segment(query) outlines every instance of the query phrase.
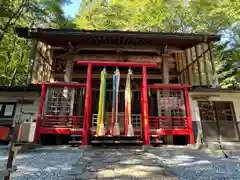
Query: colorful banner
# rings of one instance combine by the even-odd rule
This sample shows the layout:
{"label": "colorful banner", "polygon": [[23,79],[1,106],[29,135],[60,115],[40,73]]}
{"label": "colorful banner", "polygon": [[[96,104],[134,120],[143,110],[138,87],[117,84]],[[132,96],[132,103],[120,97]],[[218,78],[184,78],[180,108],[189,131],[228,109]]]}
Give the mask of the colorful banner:
{"label": "colorful banner", "polygon": [[98,112],[97,129],[96,133],[97,137],[99,135],[100,125],[103,124],[104,124],[105,109],[106,99],[106,81],[107,75],[105,67],[101,73],[101,76],[100,81],[101,81],[100,85],[99,100]]}

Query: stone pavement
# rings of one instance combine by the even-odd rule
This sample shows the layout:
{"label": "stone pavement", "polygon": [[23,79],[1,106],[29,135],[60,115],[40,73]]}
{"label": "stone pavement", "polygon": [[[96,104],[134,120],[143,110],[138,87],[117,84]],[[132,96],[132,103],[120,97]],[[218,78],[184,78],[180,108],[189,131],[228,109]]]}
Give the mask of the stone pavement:
{"label": "stone pavement", "polygon": [[[87,180],[85,179],[94,180],[168,180],[174,179],[185,180],[219,180],[223,179],[232,180],[239,180],[240,174],[240,156],[233,156],[228,159],[221,157],[212,156],[202,151],[190,149],[187,147],[165,146],[154,148],[150,148],[143,150],[140,148],[132,147],[119,147],[115,148],[111,147],[92,148],[74,148],[67,146],[52,146],[48,147],[44,146],[31,151],[23,153],[18,155],[16,163],[19,170],[13,174],[13,180]],[[7,159],[6,152],[6,148],[0,148],[0,168],[3,168]]]}
{"label": "stone pavement", "polygon": [[[45,147],[43,146],[29,152],[27,152],[18,155],[16,163],[19,170],[13,174],[13,180],[87,180],[85,179],[92,180],[166,180],[177,179],[171,177],[160,164],[155,157],[152,156],[141,150],[141,148],[132,147],[116,148],[109,147],[95,148],[74,148],[67,146],[57,146]],[[6,154],[2,152],[0,155],[0,163],[2,168],[7,159]]]}
{"label": "stone pavement", "polygon": [[204,150],[198,150],[190,149],[185,146],[180,147],[176,146],[162,146],[164,147],[152,148],[147,151],[152,156],[158,159],[158,161],[166,170],[170,172],[176,176],[181,180],[240,180],[240,156],[231,156],[227,158],[208,153]]}
{"label": "stone pavement", "polygon": [[95,179],[104,180],[167,180],[176,179],[167,174],[165,170],[157,160],[157,158],[150,155],[139,149],[133,148],[113,148],[108,147],[104,148],[93,148],[85,149],[82,155],[74,165],[72,169],[67,174],[63,179],[88,180],[97,180]]}

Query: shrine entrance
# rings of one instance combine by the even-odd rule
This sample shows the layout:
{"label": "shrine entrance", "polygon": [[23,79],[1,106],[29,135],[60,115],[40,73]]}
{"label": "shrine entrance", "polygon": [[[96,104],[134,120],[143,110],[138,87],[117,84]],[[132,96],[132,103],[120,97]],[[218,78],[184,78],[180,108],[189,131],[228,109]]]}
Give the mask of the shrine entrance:
{"label": "shrine entrance", "polygon": [[[85,144],[94,143],[140,143],[147,144],[160,143],[161,136],[172,135],[186,135],[190,137],[189,142],[193,144],[192,125],[188,99],[188,90],[189,86],[163,85],[147,85],[147,69],[156,68],[158,64],[150,63],[98,62],[77,61],[75,66],[87,66],[87,72],[86,83],[43,83],[35,139],[40,134],[59,134],[70,135],[73,139],[73,143]],[[92,78],[92,71],[98,72],[99,78]],[[135,72],[141,74],[140,78],[134,79]]]}

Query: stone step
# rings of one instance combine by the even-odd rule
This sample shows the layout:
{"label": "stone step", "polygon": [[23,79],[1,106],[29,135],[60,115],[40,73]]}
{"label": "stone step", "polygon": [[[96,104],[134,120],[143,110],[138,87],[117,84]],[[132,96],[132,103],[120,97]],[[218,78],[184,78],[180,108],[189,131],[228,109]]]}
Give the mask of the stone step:
{"label": "stone step", "polygon": [[68,144],[82,144],[82,141],[78,141],[72,140],[73,141],[69,141]]}
{"label": "stone step", "polygon": [[138,141],[136,140],[141,140],[141,136],[127,136],[123,135],[117,136],[111,136],[108,135],[104,136],[94,136],[93,139],[96,140],[125,140],[130,141],[128,140],[133,140]]}
{"label": "stone step", "polygon": [[92,140],[91,143],[94,144],[142,144],[143,142],[144,141],[129,140]]}
{"label": "stone step", "polygon": [[69,136],[74,137],[82,137],[82,135],[80,134],[72,134]]}

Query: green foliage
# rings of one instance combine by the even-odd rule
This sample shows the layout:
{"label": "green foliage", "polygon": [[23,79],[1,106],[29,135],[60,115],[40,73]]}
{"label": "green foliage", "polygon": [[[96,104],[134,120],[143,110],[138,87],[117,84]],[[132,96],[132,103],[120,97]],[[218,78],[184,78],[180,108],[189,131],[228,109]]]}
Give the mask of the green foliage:
{"label": "green foliage", "polygon": [[240,88],[240,29],[234,29],[232,38],[226,42],[222,44],[218,45],[216,52],[217,62],[217,71],[219,75],[220,85],[225,88],[233,87],[234,88]]}
{"label": "green foliage", "polygon": [[64,17],[62,7],[65,3],[69,3],[69,1],[63,0],[20,0],[9,0],[4,2],[3,7],[9,12],[11,12],[10,16],[5,16],[2,14],[0,14],[0,75],[0,84],[11,85],[17,84],[21,84],[25,83],[27,73],[28,69],[29,60],[29,51],[31,48],[31,42],[22,38],[17,37],[13,29],[18,26],[33,27],[64,28],[68,28],[75,27],[74,24]]}
{"label": "green foliage", "polygon": [[76,26],[80,29],[113,30],[153,31],[178,32],[210,32],[224,34],[232,32],[232,35],[225,44],[217,44],[215,54],[219,76],[221,86],[226,88],[233,87],[240,87],[240,75],[239,63],[240,59],[239,42],[239,28],[232,28],[235,27],[240,27],[240,0],[223,0],[219,1],[199,0],[129,0],[84,0],[75,19]]}
{"label": "green foliage", "polygon": [[180,32],[211,32],[223,34],[231,34],[226,42],[218,44],[215,50],[215,54],[221,87],[239,87],[239,81],[240,73],[239,67],[240,53],[239,49],[240,17],[240,0],[223,0],[219,1],[199,0],[104,0],[82,0],[81,5],[73,23],[65,17],[62,8],[63,5],[71,2],[67,0],[4,0],[2,7],[6,11],[0,11],[0,83],[8,85],[19,84],[23,83],[28,70],[28,62],[29,50],[31,46],[29,41],[17,37],[14,32],[14,27],[20,26],[50,28],[74,28],[75,26],[80,29],[113,30],[151,31]]}

